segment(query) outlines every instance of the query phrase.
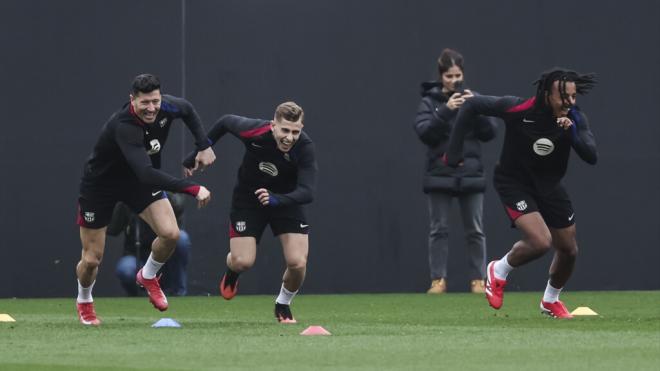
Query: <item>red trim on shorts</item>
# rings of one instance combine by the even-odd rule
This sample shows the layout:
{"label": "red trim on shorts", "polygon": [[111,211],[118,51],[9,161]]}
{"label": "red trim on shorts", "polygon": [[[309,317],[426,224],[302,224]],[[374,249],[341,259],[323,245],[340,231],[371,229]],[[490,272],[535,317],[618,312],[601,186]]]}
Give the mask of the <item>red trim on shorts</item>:
{"label": "red trim on shorts", "polygon": [[525,111],[533,107],[536,97],[532,97],[524,102],[509,109],[505,112],[512,113]]}
{"label": "red trim on shorts", "polygon": [[244,131],[239,133],[240,137],[245,138],[250,138],[262,135],[270,130],[271,123],[270,122],[260,127],[253,129]]}
{"label": "red trim on shorts", "polygon": [[517,210],[512,209],[507,206],[505,206],[505,208],[508,214],[512,221],[514,221],[521,216],[525,214],[524,213]]}
{"label": "red trim on shorts", "polygon": [[229,227],[229,235],[230,239],[233,238],[237,237],[241,237],[238,233],[234,228],[233,224],[230,220]]}
{"label": "red trim on shorts", "polygon": [[198,192],[199,194],[200,186],[198,185],[195,185],[184,188],[182,192],[187,193],[193,196],[197,196]]}
{"label": "red trim on shorts", "polygon": [[77,213],[76,224],[83,227],[86,227],[84,220],[81,215],[81,211],[79,203],[77,209],[78,210]]}

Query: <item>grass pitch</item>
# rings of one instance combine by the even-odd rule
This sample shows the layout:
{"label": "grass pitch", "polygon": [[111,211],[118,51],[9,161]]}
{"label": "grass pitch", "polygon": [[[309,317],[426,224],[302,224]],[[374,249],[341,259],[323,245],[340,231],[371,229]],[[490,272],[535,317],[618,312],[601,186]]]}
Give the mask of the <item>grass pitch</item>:
{"label": "grass pitch", "polygon": [[[340,295],[299,295],[291,308],[299,323],[294,325],[280,325],[273,319],[273,296],[239,296],[228,302],[218,297],[170,298],[170,309],[162,314],[151,307],[146,298],[96,298],[96,309],[104,324],[98,328],[83,327],[76,319],[74,299],[0,299],[0,313],[10,314],[17,322],[0,323],[0,370],[147,370],[274,369],[278,370],[341,369],[365,369],[530,370],[660,370],[660,292],[566,292],[561,297],[571,310],[578,306],[589,306],[600,314],[596,317],[579,317],[573,320],[556,320],[541,315],[538,309],[540,293],[506,293],[504,307],[499,311],[490,310],[483,296],[470,294],[447,294],[440,296],[417,294]],[[183,325],[181,329],[151,328],[151,324],[163,317],[174,318]],[[331,332],[333,336],[299,336],[308,325],[321,325]]]}

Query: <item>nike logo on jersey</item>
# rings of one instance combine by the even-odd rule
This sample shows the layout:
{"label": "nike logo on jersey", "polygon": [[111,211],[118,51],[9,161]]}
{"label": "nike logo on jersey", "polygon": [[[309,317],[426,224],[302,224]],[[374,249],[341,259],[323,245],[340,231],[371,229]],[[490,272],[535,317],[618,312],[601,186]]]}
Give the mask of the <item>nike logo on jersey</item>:
{"label": "nike logo on jersey", "polygon": [[262,148],[262,146],[257,144],[254,142],[252,142],[251,145],[256,148]]}
{"label": "nike logo on jersey", "polygon": [[310,226],[306,224],[302,224],[301,222],[300,227],[301,228],[306,228]]}
{"label": "nike logo on jersey", "polygon": [[573,220],[574,216],[574,212],[573,214],[570,214],[572,215],[568,217],[568,220],[569,222]]}
{"label": "nike logo on jersey", "polygon": [[524,117],[522,121],[525,123],[533,123],[536,121],[532,120],[529,120],[525,118]]}
{"label": "nike logo on jersey", "polygon": [[161,190],[158,191],[150,193],[153,195],[151,196],[155,196],[162,192]]}

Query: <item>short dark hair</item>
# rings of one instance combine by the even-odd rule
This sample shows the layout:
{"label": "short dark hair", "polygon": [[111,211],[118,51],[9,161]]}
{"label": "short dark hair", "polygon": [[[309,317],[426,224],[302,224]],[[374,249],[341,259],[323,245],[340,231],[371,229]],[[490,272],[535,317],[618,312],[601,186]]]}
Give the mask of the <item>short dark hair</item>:
{"label": "short dark hair", "polygon": [[440,56],[439,56],[437,61],[438,65],[438,71],[441,76],[451,68],[451,67],[456,66],[463,72],[464,71],[463,64],[463,56],[458,52],[452,49],[447,48],[442,51]]}
{"label": "short dark hair", "polygon": [[140,74],[134,78],[132,85],[132,93],[134,96],[140,93],[149,93],[155,90],[160,89],[160,81],[158,77],[154,75],[150,74]]}
{"label": "short dark hair", "polygon": [[278,122],[283,118],[288,121],[295,122],[299,120],[299,118],[302,123],[304,119],[304,112],[302,108],[293,101],[289,101],[281,104],[276,108],[275,114],[275,118]]}
{"label": "short dark hair", "polygon": [[562,100],[567,101],[566,86],[566,82],[575,82],[577,94],[586,95],[597,83],[596,74],[592,73],[585,74],[581,74],[575,71],[559,67],[555,67],[542,73],[540,77],[532,84],[537,86],[535,107],[541,108],[546,106],[546,95],[551,94],[553,83],[559,80],[559,90]]}

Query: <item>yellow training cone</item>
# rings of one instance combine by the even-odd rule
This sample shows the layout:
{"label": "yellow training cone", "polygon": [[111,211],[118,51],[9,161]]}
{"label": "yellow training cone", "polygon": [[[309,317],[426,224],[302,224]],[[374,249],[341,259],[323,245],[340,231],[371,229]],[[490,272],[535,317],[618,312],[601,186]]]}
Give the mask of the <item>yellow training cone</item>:
{"label": "yellow training cone", "polygon": [[575,316],[597,316],[598,314],[590,308],[588,307],[577,307],[571,314]]}
{"label": "yellow training cone", "polygon": [[0,322],[16,322],[14,318],[7,314],[0,314]]}

